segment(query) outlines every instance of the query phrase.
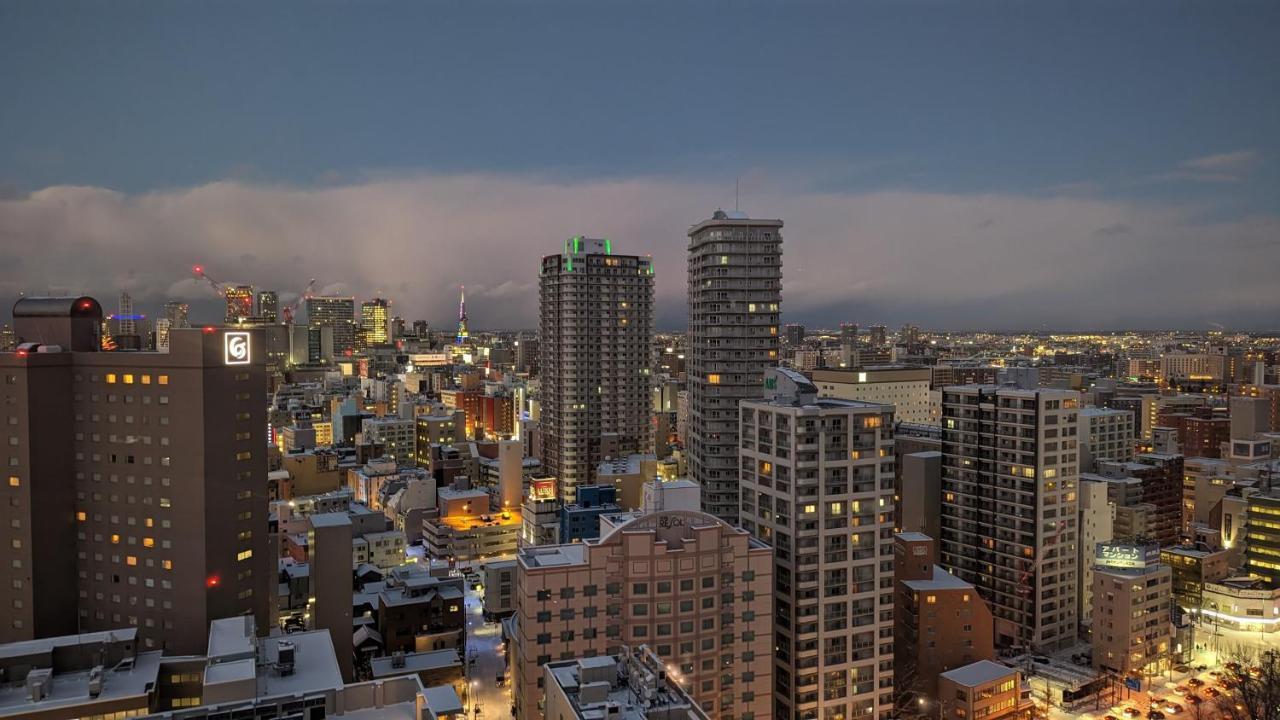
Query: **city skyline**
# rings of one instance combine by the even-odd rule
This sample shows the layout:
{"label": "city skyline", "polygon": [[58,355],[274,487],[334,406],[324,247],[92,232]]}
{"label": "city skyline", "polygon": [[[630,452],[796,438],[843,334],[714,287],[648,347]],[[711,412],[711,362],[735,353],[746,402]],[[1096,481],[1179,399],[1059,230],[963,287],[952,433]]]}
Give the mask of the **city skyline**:
{"label": "city skyline", "polygon": [[[220,278],[295,295],[314,276],[321,291],[392,298],[403,317],[449,323],[457,284],[469,286],[473,325],[534,328],[537,279],[527,271],[545,246],[578,235],[611,237],[654,259],[656,328],[682,327],[684,234],[717,207],[787,220],[793,238],[783,279],[788,319],[816,326],[848,320],[949,329],[1272,328],[1280,306],[1265,270],[1280,261],[1276,121],[1280,113],[1266,70],[1280,62],[1266,29],[1275,26],[1275,7],[1226,14],[1195,6],[1155,24],[1138,6],[1084,14],[1048,2],[1016,13],[943,10],[935,27],[906,9],[814,4],[806,15],[750,3],[737,12],[667,6],[669,23],[620,6],[587,10],[567,4],[513,7],[484,23],[486,54],[476,53],[469,22],[477,9],[394,8],[395,24],[335,6],[311,15],[307,33],[284,43],[272,40],[292,19],[289,6],[274,6],[250,23],[236,22],[246,8],[81,8],[83,23],[66,23],[54,3],[0,10],[0,60],[17,69],[0,86],[22,111],[0,117],[0,295],[131,292],[140,308],[188,300],[199,317],[215,298],[187,273],[192,263],[207,263]],[[711,26],[770,53],[699,52],[699,28]],[[165,39],[186,29],[193,42],[177,49]],[[125,32],[131,52],[115,53]],[[252,102],[252,120],[234,110]],[[626,62],[658,54],[662,63]]]}

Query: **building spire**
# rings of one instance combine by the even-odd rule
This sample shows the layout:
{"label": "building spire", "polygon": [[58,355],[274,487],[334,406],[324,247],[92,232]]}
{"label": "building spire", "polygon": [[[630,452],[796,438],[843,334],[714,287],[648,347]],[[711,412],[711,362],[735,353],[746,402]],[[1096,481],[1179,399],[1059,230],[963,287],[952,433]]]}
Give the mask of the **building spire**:
{"label": "building spire", "polygon": [[465,307],[465,285],[460,285],[460,299],[459,308],[458,327],[456,339],[456,344],[460,345],[464,343],[469,336],[467,328],[467,317]]}

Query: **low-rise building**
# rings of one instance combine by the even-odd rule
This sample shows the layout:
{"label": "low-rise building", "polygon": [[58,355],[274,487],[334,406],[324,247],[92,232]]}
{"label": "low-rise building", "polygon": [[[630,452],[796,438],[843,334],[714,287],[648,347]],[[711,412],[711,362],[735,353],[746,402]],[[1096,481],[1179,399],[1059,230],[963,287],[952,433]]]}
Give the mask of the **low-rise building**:
{"label": "low-rise building", "polygon": [[596,656],[549,663],[544,668],[545,702],[545,717],[561,720],[709,720],[709,717],[668,672],[662,661],[645,645],[635,648],[624,648],[617,656]]}
{"label": "low-rise building", "polygon": [[483,588],[483,612],[486,619],[493,620],[509,616],[515,611],[514,595],[516,564],[515,559],[504,559],[500,560],[490,560],[482,565]]}
{"label": "low-rise building", "polygon": [[1095,554],[1092,624],[1093,665],[1095,669],[1124,675],[1162,670],[1171,662],[1172,636],[1171,608],[1172,600],[1172,572],[1170,567],[1161,563],[1158,543],[1142,544],[1101,543]]}
{"label": "low-rise building", "polygon": [[1023,683],[1020,673],[1016,669],[988,660],[983,660],[939,675],[939,693],[936,702],[925,704],[930,716],[946,720],[1024,720],[1033,717],[1034,707],[1029,686]]}

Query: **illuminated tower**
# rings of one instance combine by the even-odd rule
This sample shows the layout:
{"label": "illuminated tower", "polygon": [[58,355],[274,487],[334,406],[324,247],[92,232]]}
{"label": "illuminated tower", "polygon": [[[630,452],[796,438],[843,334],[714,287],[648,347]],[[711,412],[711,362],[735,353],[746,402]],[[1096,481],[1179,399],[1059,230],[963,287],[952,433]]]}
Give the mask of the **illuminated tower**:
{"label": "illuminated tower", "polygon": [[460,345],[464,343],[469,336],[467,328],[467,317],[465,307],[465,286],[460,286],[460,297],[459,310],[458,327],[456,339],[456,344]]}
{"label": "illuminated tower", "polygon": [[360,323],[364,332],[366,346],[384,345],[390,342],[390,334],[389,301],[382,298],[375,298],[361,303],[361,314]]}
{"label": "illuminated tower", "polygon": [[237,324],[253,315],[254,297],[253,287],[246,285],[237,285],[225,289],[226,312],[225,319],[225,324]]}

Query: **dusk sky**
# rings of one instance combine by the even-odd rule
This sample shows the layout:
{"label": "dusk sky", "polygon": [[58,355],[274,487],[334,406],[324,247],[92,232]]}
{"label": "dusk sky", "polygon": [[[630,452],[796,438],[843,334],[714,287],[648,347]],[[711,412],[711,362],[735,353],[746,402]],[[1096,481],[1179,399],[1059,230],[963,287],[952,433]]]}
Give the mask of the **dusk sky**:
{"label": "dusk sky", "polygon": [[686,230],[719,207],[732,208],[737,178],[744,212],[784,219],[784,321],[819,326],[848,321],[945,329],[1280,328],[1280,92],[1280,3],[1076,2],[468,2],[0,2],[0,298],[4,317],[17,294],[90,293],[112,309],[122,288],[148,313],[170,298],[192,300],[196,320],[217,320],[216,297],[189,272],[200,261],[216,278],[296,294],[312,276],[325,292],[392,298],[396,315],[451,327],[459,283],[466,283],[473,328],[535,327],[538,260],[575,234],[611,238],[618,252],[654,255],[660,329],[684,328]]}

